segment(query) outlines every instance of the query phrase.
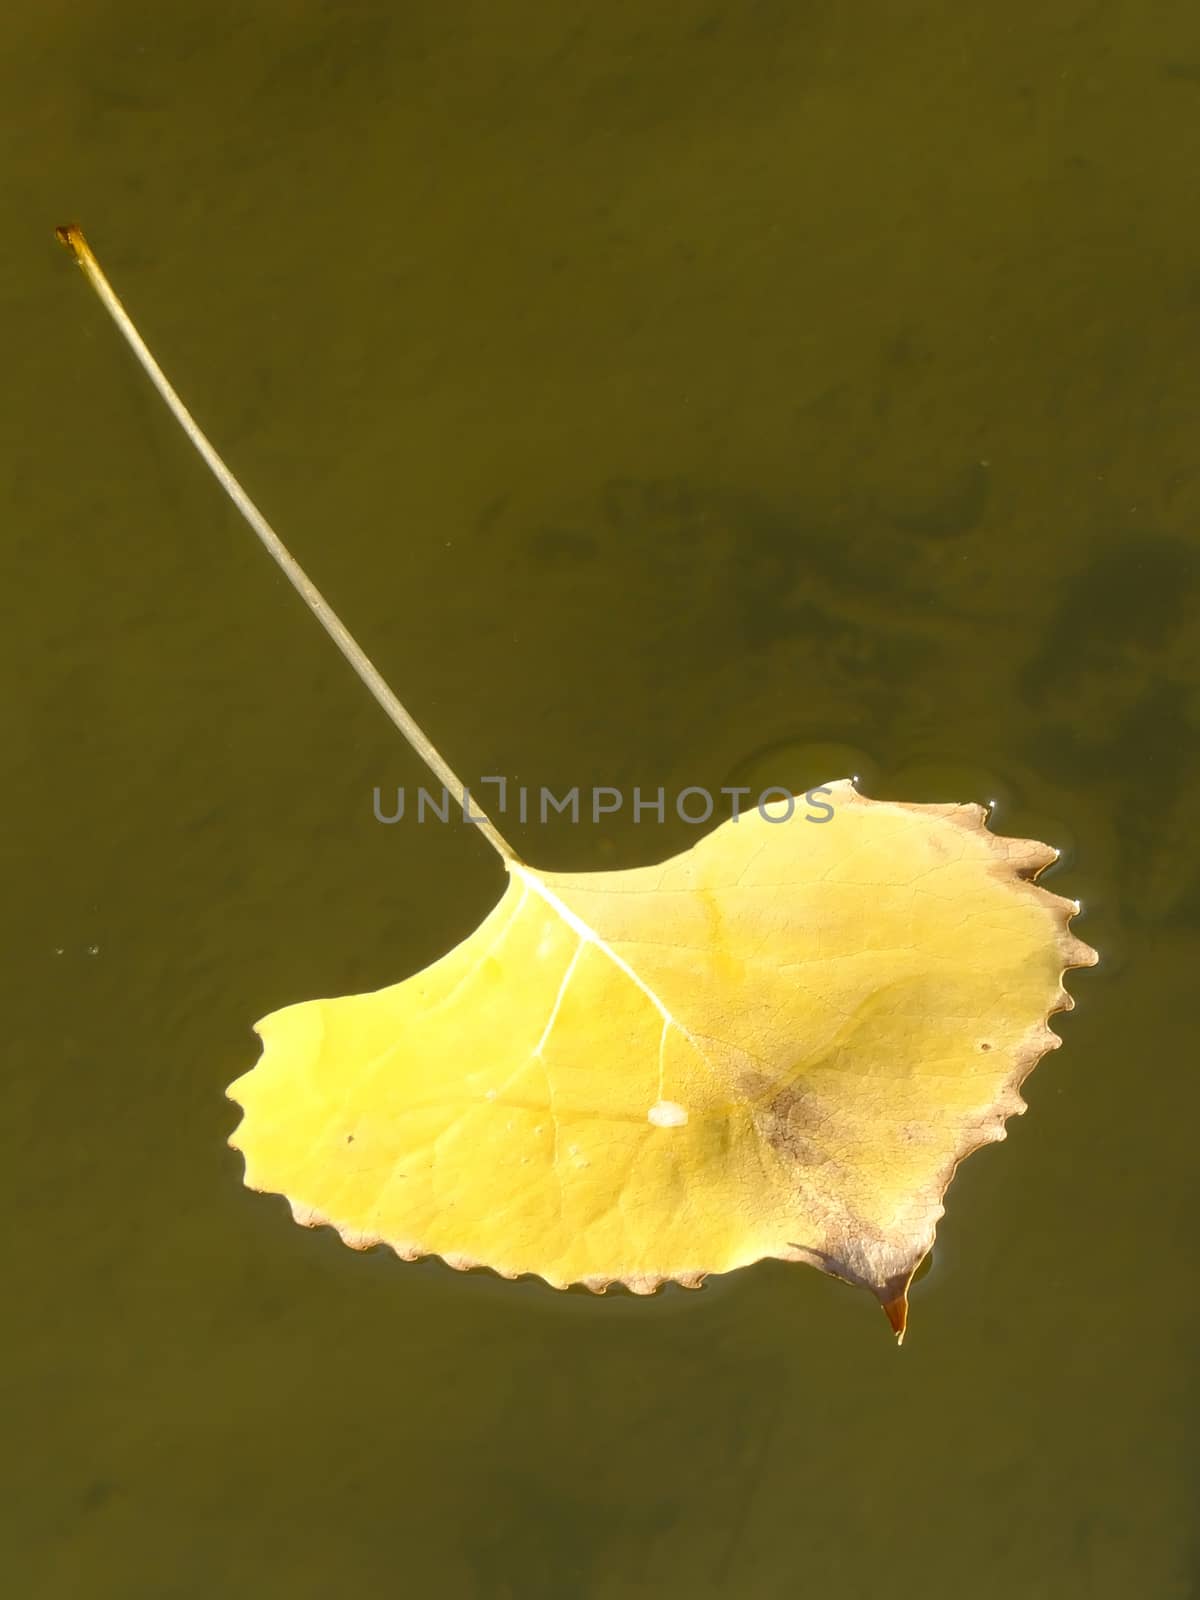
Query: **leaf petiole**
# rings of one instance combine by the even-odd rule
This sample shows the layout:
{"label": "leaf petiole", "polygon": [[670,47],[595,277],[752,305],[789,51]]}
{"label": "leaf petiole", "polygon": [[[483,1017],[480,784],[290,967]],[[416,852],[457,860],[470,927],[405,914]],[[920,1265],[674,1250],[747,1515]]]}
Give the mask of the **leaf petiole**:
{"label": "leaf petiole", "polygon": [[[56,227],[56,238],[73,257],[170,411],[227,495],[386,714],[423,761],[465,808],[465,787],[397,697],[383,677],[234,476],[175,391],[121,303],[77,224]],[[519,860],[515,851],[472,796],[473,821],[507,866]]]}

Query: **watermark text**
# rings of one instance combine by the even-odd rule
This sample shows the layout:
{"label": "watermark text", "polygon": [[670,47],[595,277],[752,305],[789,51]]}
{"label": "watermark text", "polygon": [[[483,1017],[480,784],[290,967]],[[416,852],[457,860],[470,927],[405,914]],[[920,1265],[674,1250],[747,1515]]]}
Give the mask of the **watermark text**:
{"label": "watermark text", "polygon": [[[831,789],[821,786],[798,794],[783,786],[769,786],[756,794],[749,786],[725,786],[716,791],[695,784],[668,795],[663,786],[649,791],[636,786],[628,793],[619,787],[600,785],[586,789],[576,784],[561,794],[544,785],[534,789],[496,775],[479,780],[479,803],[491,817],[512,816],[521,824],[535,822],[542,825],[564,817],[571,825],[595,825],[618,815],[631,818],[635,825],[649,821],[664,826],[670,818],[698,828],[727,812],[733,822],[755,812],[768,824],[782,824],[796,819],[815,824],[827,824],[835,815]],[[372,790],[372,812],[376,821],[391,826],[403,821],[480,824],[487,819],[474,809],[471,789],[465,789],[461,804],[445,787],[432,791],[420,785],[411,800],[405,786],[398,786],[386,795],[378,785]]]}

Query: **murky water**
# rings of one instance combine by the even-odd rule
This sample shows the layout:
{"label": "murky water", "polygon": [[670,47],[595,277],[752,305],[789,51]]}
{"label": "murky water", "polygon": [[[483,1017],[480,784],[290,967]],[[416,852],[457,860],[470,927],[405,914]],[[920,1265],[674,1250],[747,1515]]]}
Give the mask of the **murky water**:
{"label": "murky water", "polygon": [[[1200,624],[1200,232],[1200,14],[1181,0],[1059,0],[1003,6],[662,3],[152,4],[18,5],[1,69],[9,246],[0,270],[7,380],[3,390],[9,949],[6,1559],[26,1597],[627,1596],[1183,1600],[1200,1592],[1194,1537],[1196,964],[1200,951]],[[452,762],[533,785],[719,785],[748,770],[807,781],[826,759],[854,761],[870,794],[997,800],[997,827],[1064,846],[1051,886],[1085,901],[1078,931],[1103,951],[1005,1143],[961,1172],[900,1353],[871,1299],[801,1268],[765,1266],[649,1302],[570,1295],[351,1252],[242,1186],[223,1089],[256,1055],[249,1024],[286,1001],[377,986],[417,969],[470,929],[499,892],[498,866],[462,828],[379,826],[370,790],[421,781],[413,760],[202,472],[51,236],[77,216],[185,397]],[[634,864],[685,846],[688,828],[623,820],[516,830],[545,867]]]}

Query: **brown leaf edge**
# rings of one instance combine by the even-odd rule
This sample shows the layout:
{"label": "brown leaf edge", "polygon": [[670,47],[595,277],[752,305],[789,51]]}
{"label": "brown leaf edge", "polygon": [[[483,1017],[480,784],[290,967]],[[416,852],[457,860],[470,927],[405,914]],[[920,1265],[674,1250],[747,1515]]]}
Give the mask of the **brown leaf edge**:
{"label": "brown leaf edge", "polygon": [[992,833],[988,826],[989,808],[976,804],[927,804],[870,800],[848,783],[846,796],[869,805],[881,803],[926,816],[940,816],[971,833],[984,835],[993,852],[995,874],[1007,881],[1020,880],[1034,896],[1054,912],[1058,923],[1057,945],[1062,964],[1057,985],[1046,1012],[1032,1024],[1019,1051],[1015,1052],[1012,1070],[988,1110],[963,1129],[963,1139],[923,1195],[913,1196],[926,1218],[923,1228],[914,1231],[907,1248],[897,1245],[903,1264],[879,1280],[855,1271],[849,1263],[833,1255],[797,1245],[782,1253],[779,1259],[803,1261],[856,1286],[869,1289],[879,1301],[900,1346],[904,1341],[908,1319],[908,1294],[917,1271],[933,1247],[937,1224],[945,1212],[944,1197],[961,1163],[977,1150],[1007,1138],[1006,1121],[1028,1109],[1019,1089],[1045,1055],[1061,1046],[1063,1040],[1049,1025],[1051,1016],[1074,1009],[1075,1001],[1062,982],[1069,970],[1097,965],[1100,953],[1071,933],[1070,923],[1080,910],[1079,902],[1052,894],[1035,880],[1061,857],[1058,848],[1044,843]]}
{"label": "brown leaf edge", "polygon": [[[942,816],[969,831],[985,834],[995,853],[995,871],[1005,879],[1020,879],[1061,917],[1058,942],[1062,966],[1058,988],[1046,1013],[1031,1029],[1010,1076],[990,1110],[974,1124],[923,1197],[928,1224],[903,1266],[878,1282],[854,1270],[847,1261],[809,1247],[790,1244],[772,1258],[809,1264],[850,1284],[871,1290],[881,1305],[900,1345],[907,1329],[908,1295],[914,1276],[933,1245],[937,1223],[944,1214],[943,1198],[961,1162],[986,1144],[1004,1140],[1006,1120],[1027,1110],[1019,1088],[1045,1054],[1061,1046],[1062,1040],[1049,1026],[1050,1016],[1073,1009],[1075,1001],[1061,982],[1068,970],[1096,965],[1100,954],[1070,933],[1070,921],[1080,910],[1078,902],[1051,894],[1034,881],[1060,857],[1055,846],[990,833],[987,808],[977,804],[923,804],[869,799],[848,779],[821,786],[839,792],[840,799],[865,805],[884,804],[921,814]],[[622,1276],[593,1275],[580,1280],[558,1281],[537,1273],[479,1260],[460,1253],[441,1253],[442,1261],[457,1272],[484,1270],[505,1279],[537,1278],[560,1292],[579,1286],[599,1296],[615,1285],[639,1296],[651,1296],[668,1283],[696,1290],[715,1272],[701,1268],[668,1274],[633,1273]],[[397,1241],[355,1230],[311,1207],[284,1196],[296,1223],[307,1228],[331,1227],[349,1248],[362,1251],[386,1244],[401,1260],[414,1261],[438,1254],[414,1241]],[[244,1156],[244,1185],[257,1192],[277,1193],[254,1182],[235,1130],[228,1137],[229,1146]]]}

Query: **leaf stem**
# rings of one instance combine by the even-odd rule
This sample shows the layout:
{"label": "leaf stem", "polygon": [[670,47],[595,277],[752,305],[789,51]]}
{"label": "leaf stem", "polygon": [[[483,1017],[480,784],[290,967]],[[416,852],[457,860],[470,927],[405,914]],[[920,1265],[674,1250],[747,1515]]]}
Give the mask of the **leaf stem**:
{"label": "leaf stem", "polygon": [[[467,814],[469,801],[464,785],[429,740],[231,472],[176,393],[111,286],[78,225],[70,224],[56,228],[56,238],[72,255],[174,417],[224,491],[395,726]],[[472,819],[507,865],[519,861],[515,851],[471,795]]]}

